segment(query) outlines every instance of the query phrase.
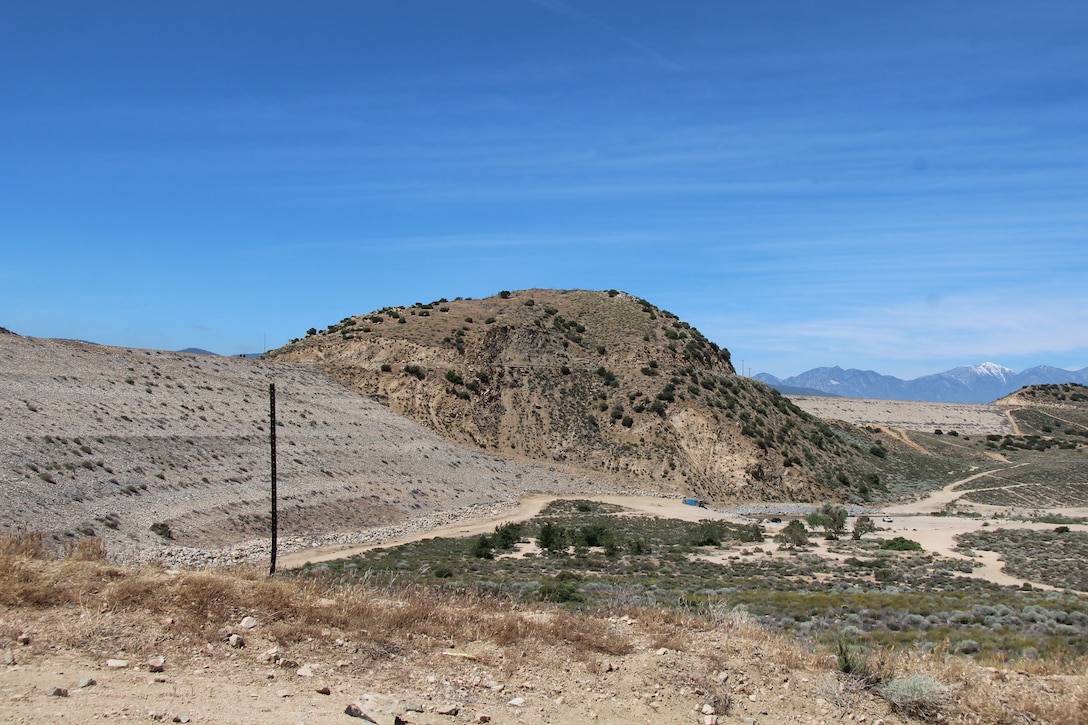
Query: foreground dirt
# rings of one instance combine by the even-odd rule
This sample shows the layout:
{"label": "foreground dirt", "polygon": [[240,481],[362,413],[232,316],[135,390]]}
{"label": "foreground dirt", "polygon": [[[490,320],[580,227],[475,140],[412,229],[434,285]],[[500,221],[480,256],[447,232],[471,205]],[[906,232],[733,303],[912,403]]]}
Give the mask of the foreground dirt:
{"label": "foreground dirt", "polygon": [[[83,605],[7,606],[0,616],[0,652],[9,663],[0,670],[0,721],[18,723],[87,722],[122,720],[209,723],[353,723],[348,707],[379,724],[526,723],[808,723],[861,722],[903,725],[913,720],[857,681],[837,672],[832,653],[775,636],[726,611],[713,620],[648,610],[578,615],[547,608],[521,609],[493,600],[402,591],[309,592],[289,582],[273,584],[227,576],[159,571],[127,572],[91,564],[57,563],[29,566],[26,576],[64,574],[84,583]],[[921,676],[940,690],[938,705],[927,717],[949,722],[1074,724],[1082,722],[1088,678],[980,668],[961,658],[903,655],[879,664],[884,677]],[[51,695],[52,688],[66,688],[67,696]]]}

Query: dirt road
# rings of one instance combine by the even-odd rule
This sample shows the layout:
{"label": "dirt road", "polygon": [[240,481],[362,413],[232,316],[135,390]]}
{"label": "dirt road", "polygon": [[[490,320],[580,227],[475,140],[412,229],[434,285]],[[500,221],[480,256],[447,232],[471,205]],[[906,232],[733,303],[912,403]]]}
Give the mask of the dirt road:
{"label": "dirt road", "polygon": [[521,498],[516,508],[503,514],[470,521],[463,521],[375,543],[356,545],[342,545],[302,550],[281,556],[279,560],[282,569],[298,568],[307,563],[317,563],[345,558],[377,548],[394,546],[435,537],[451,537],[458,538],[476,536],[489,533],[501,524],[522,522],[534,518],[551,502],[563,498],[576,498],[618,505],[637,513],[691,521],[697,521],[709,518],[735,518],[729,514],[683,504],[682,500],[649,496],[627,496],[614,494],[577,496],[529,495]]}

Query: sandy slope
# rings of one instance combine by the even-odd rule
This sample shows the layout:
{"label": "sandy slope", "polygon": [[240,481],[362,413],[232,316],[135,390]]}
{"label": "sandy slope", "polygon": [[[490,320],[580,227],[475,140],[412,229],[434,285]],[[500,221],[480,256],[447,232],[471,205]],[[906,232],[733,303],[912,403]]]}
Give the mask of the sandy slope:
{"label": "sandy slope", "polygon": [[[610,490],[557,469],[520,465],[484,452],[451,445],[435,434],[302,365],[89,345],[0,334],[0,534],[23,528],[51,532],[59,539],[94,534],[105,538],[110,551],[123,557],[176,545],[214,547],[237,544],[267,535],[269,512],[268,386],[276,383],[281,535],[310,537],[400,523],[429,514],[517,499],[523,493]],[[175,538],[168,542],[149,531],[154,523],[168,524]]]}
{"label": "sandy slope", "polygon": [[967,404],[825,397],[817,396],[787,396],[799,407],[813,415],[830,420],[841,420],[858,426],[875,425],[909,430],[930,431],[939,428],[945,431],[955,430],[963,434],[973,435],[995,433],[1003,434],[1013,432],[1008,418],[1000,407],[992,404]]}

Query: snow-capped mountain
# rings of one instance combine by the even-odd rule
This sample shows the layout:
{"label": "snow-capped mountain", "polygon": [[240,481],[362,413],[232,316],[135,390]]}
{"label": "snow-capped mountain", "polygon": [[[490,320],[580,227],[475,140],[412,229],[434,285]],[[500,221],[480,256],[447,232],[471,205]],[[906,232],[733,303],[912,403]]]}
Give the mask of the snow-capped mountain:
{"label": "snow-capped mountain", "polygon": [[789,389],[803,388],[814,389],[827,394],[848,397],[950,402],[984,403],[998,399],[1026,385],[1074,382],[1088,385],[1088,367],[1074,372],[1048,366],[1037,366],[1018,372],[992,362],[985,362],[981,364],[957,367],[947,371],[910,380],[904,380],[870,371],[832,367],[817,368],[782,380],[763,372],[754,377],[785,392]]}

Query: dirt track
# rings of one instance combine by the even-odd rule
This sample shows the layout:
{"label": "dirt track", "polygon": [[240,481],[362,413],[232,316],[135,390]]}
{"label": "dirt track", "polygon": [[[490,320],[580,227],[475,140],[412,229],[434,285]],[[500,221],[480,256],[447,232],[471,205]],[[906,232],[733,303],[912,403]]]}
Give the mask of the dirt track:
{"label": "dirt track", "polygon": [[299,567],[307,563],[316,563],[344,558],[376,548],[400,545],[429,538],[442,537],[469,537],[490,533],[496,526],[507,523],[526,521],[536,516],[551,502],[561,498],[577,498],[620,505],[636,513],[692,521],[697,521],[709,518],[732,518],[728,514],[683,504],[681,500],[649,496],[599,495],[574,496],[530,495],[522,498],[516,509],[503,514],[471,521],[464,521],[375,543],[314,548],[296,552],[280,557],[281,566],[286,569]]}

